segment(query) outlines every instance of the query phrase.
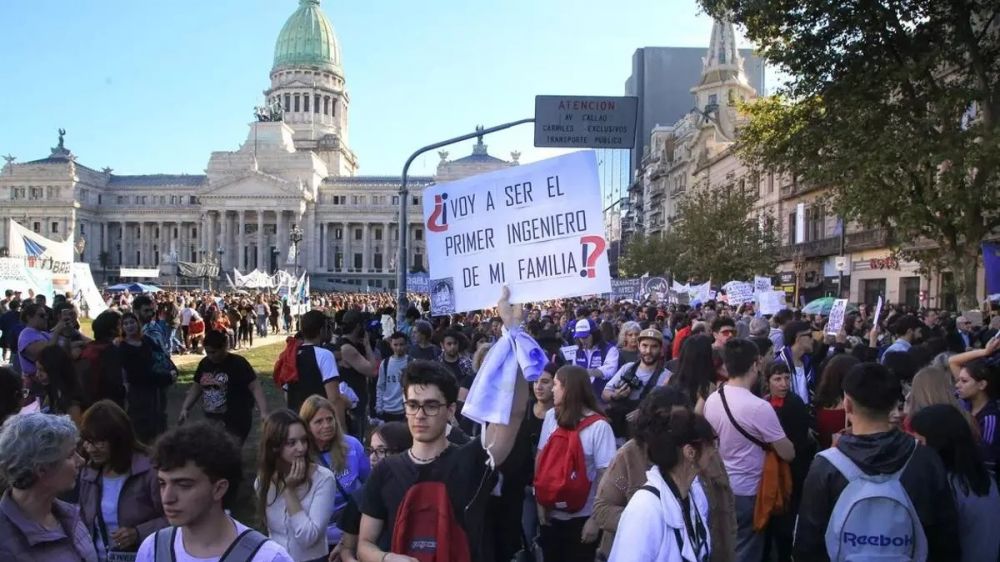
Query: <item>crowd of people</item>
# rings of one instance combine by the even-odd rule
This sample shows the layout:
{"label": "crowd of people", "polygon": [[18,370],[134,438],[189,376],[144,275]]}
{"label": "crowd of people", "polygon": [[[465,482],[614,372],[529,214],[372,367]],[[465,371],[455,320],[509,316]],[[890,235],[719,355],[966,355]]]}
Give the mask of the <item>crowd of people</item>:
{"label": "crowd of people", "polygon": [[[901,560],[1000,560],[1000,536],[990,526],[1000,512],[996,465],[999,458],[1000,313],[955,315],[935,310],[910,311],[887,306],[878,319],[863,307],[851,312],[837,333],[827,334],[827,317],[786,310],[764,317],[749,304],[737,308],[715,300],[696,306],[581,298],[512,306],[505,291],[495,309],[435,318],[417,294],[397,325],[393,299],[387,294],[314,294],[310,310],[276,327],[271,319],[283,300],[273,296],[182,293],[119,296],[93,323],[93,338],[81,334],[73,303],[4,298],[0,326],[13,368],[0,368],[0,553],[14,560],[157,561],[472,561],[543,560],[550,562]],[[233,348],[244,344],[243,321],[258,338],[279,328],[290,336],[271,373],[283,392],[282,408],[267,404],[258,374]],[[173,354],[203,352],[176,420],[169,419],[165,390],[178,381]],[[262,427],[256,451],[244,454],[257,409]],[[236,521],[232,509],[257,514],[253,521]]]}

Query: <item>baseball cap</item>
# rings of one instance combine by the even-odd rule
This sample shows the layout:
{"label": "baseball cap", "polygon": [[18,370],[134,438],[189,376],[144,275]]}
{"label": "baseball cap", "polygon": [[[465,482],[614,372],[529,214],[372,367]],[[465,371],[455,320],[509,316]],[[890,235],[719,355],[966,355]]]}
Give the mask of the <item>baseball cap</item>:
{"label": "baseball cap", "polygon": [[662,345],[664,341],[663,334],[658,330],[651,328],[640,331],[638,338],[639,342],[644,339],[653,339],[657,341]]}
{"label": "baseball cap", "polygon": [[592,331],[592,327],[590,321],[585,318],[577,321],[574,330],[574,338],[582,338],[590,335]]}

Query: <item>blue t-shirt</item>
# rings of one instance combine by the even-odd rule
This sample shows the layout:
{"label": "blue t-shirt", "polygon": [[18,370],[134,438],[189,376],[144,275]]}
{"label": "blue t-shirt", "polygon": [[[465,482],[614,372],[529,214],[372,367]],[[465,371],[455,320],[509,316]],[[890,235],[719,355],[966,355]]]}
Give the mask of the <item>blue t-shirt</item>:
{"label": "blue t-shirt", "polygon": [[370,460],[361,442],[350,435],[344,435],[343,438],[347,446],[345,458],[345,469],[337,471],[330,466],[331,457],[329,452],[323,452],[320,456],[320,462],[326,467],[333,471],[339,485],[337,490],[333,512],[337,513],[347,505],[347,499],[344,494],[345,490],[349,494],[361,488],[371,472]]}

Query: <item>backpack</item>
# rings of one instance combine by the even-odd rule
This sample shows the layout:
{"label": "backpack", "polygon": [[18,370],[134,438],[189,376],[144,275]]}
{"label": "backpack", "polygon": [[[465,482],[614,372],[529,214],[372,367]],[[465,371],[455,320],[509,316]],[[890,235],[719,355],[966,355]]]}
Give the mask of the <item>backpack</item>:
{"label": "backpack", "polygon": [[[450,499],[445,483],[440,481],[423,480],[419,480],[409,487],[397,511],[391,542],[391,552],[409,556],[421,562],[472,562],[469,544],[465,530],[459,523],[455,515],[455,509]],[[396,459],[388,459],[384,462],[392,462],[391,467],[396,468]]]}
{"label": "backpack", "polygon": [[302,344],[301,340],[289,336],[286,340],[286,347],[279,355],[274,367],[273,376],[273,381],[278,388],[283,388],[286,384],[298,382],[299,378],[297,369],[296,360],[298,351]]}
{"label": "backpack", "polygon": [[540,455],[534,479],[535,492],[538,503],[544,507],[571,513],[579,512],[586,504],[592,484],[587,475],[585,458],[580,433],[595,422],[605,420],[600,414],[593,414],[580,421],[572,431],[558,426],[548,440]]}
{"label": "backpack", "polygon": [[[270,540],[259,532],[252,529],[247,529],[238,536],[219,560],[219,562],[251,562],[261,547]],[[177,531],[177,527],[167,527],[156,532],[154,539],[154,562],[176,562],[176,555],[174,545]]]}
{"label": "backpack", "polygon": [[867,475],[845,454],[835,447],[819,453],[847,479],[848,485],[841,493],[835,504],[826,530],[825,541],[831,562],[902,561],[927,561],[927,541],[921,523],[909,496],[900,482],[900,476],[913,458],[916,448],[902,468],[893,474]]}

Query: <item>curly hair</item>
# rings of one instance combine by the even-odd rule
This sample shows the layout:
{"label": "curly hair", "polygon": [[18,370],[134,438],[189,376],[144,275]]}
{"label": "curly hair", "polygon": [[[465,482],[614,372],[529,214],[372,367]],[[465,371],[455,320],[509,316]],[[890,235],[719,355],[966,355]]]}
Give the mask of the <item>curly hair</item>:
{"label": "curly hair", "polygon": [[79,438],[78,430],[68,416],[39,413],[31,413],[10,417],[0,428],[0,479],[16,489],[25,490],[30,488],[37,482],[39,469],[50,466],[65,459],[67,454],[67,449],[74,449]]}
{"label": "curly hair", "polygon": [[162,435],[155,443],[152,456],[153,465],[159,470],[168,471],[183,467],[190,461],[203,470],[213,483],[222,480],[228,481],[229,485],[223,501],[225,507],[230,507],[237,498],[238,490],[242,480],[242,462],[240,448],[234,437],[217,425],[202,421],[177,427]]}

